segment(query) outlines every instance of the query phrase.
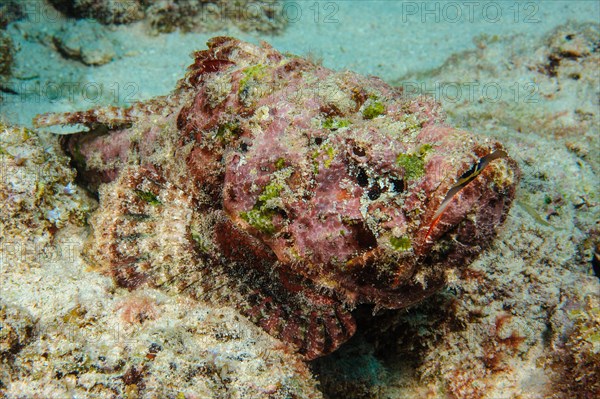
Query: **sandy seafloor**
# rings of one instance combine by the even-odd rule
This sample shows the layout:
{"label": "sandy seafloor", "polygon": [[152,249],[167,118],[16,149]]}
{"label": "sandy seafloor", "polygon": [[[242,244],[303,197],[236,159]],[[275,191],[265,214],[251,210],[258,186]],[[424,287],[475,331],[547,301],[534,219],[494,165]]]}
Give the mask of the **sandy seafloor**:
{"label": "sandy seafloor", "polygon": [[[294,1],[288,11],[297,17],[278,35],[247,33],[232,27],[218,32],[149,34],[142,23],[112,27],[97,26],[114,51],[114,60],[95,68],[61,55],[52,44],[59,31],[73,28],[75,21],[33,9],[27,17],[6,27],[17,48],[11,79],[4,83],[0,106],[3,149],[12,156],[2,158],[2,256],[0,260],[1,342],[0,397],[17,398],[151,397],[204,398],[294,398],[299,397],[360,398],[591,398],[600,396],[600,285],[591,260],[599,249],[599,97],[598,64],[600,1],[407,2],[409,1]],[[88,230],[74,221],[96,204],[71,183],[73,177],[67,163],[45,139],[30,139],[7,125],[30,127],[35,114],[85,109],[103,105],[124,105],[170,92],[191,61],[190,52],[204,48],[207,38],[226,34],[256,43],[263,39],[278,49],[322,61],[323,66],[379,76],[391,84],[434,89],[436,83],[478,83],[474,92],[434,92],[447,110],[451,123],[504,141],[524,173],[512,212],[494,245],[475,262],[468,277],[457,277],[450,289],[407,311],[379,318],[342,351],[307,367],[275,341],[228,308],[204,304],[200,306],[153,289],[131,295],[92,268],[79,256]],[[54,189],[40,194],[40,182],[75,194],[68,200],[48,198],[28,206],[32,195],[47,196]],[[16,163],[13,151],[23,152],[22,158],[37,160],[12,176]],[[500,101],[490,101],[485,86],[503,88]],[[566,60],[548,74],[548,61],[553,54]],[[14,247],[33,248],[34,256],[14,256]],[[62,254],[46,257],[35,252],[48,247]],[[146,353],[149,346],[160,341],[160,351]],[[145,314],[145,321],[135,324],[135,314]],[[213,332],[227,330],[228,340]],[[20,208],[7,205],[18,197]],[[533,101],[525,101],[529,93],[534,86]],[[574,42],[558,39],[572,34]]]}
{"label": "sandy seafloor", "polygon": [[[20,93],[33,94],[35,98],[8,97],[2,107],[2,113],[8,121],[29,126],[34,115],[45,112],[89,108],[101,103],[126,103],[145,99],[170,92],[189,64],[191,52],[204,48],[207,38],[218,35],[230,35],[256,43],[261,40],[267,41],[277,49],[322,60],[324,66],[336,69],[348,69],[364,74],[376,75],[389,82],[411,72],[427,70],[438,67],[450,56],[461,51],[476,48],[472,39],[482,34],[493,35],[521,34],[536,38],[568,20],[597,22],[600,14],[598,1],[544,1],[511,3],[503,1],[486,3],[436,2],[429,6],[417,2],[383,1],[291,2],[286,11],[291,21],[281,35],[247,34],[234,28],[203,34],[163,34],[153,37],[145,35],[142,25],[122,26],[107,34],[115,44],[118,57],[107,65],[87,68],[78,62],[61,62],[59,54],[40,43],[43,34],[59,27],[63,22],[55,12],[48,11],[48,17],[34,8],[30,11],[35,26],[12,27],[10,31],[22,50],[17,54],[18,68],[15,74]],[[101,94],[83,87],[86,82],[103,85]],[[68,84],[80,83],[80,88],[71,88]],[[39,29],[44,33],[30,35]],[[59,85],[62,99],[55,85]],[[41,85],[39,90],[35,85],[38,81]]]}

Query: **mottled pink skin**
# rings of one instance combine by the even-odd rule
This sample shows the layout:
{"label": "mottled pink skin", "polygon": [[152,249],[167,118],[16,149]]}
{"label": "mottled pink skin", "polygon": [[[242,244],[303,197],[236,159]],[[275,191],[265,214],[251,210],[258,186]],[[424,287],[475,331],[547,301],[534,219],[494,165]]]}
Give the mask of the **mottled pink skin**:
{"label": "mottled pink skin", "polygon": [[[346,83],[378,90],[379,97],[390,96],[386,104],[386,117],[399,121],[412,111],[422,122],[422,128],[412,141],[391,141],[389,146],[381,140],[388,140],[372,122],[363,120],[359,112],[347,116],[354,124],[341,136],[322,129],[315,129],[312,122],[327,106],[317,94],[305,98],[301,109],[293,108],[288,101],[289,87],[304,93],[311,91],[303,86],[302,77],[286,76],[288,86],[280,93],[275,91],[256,105],[269,107],[269,117],[260,123],[263,133],[252,140],[252,145],[246,154],[233,150],[226,162],[224,208],[240,228],[254,230],[239,216],[253,209],[264,187],[269,184],[277,159],[282,158],[297,176],[290,179],[289,187],[292,192],[304,190],[309,194],[282,204],[289,220],[274,217],[273,222],[278,234],[266,234],[254,231],[275,253],[281,261],[289,265],[295,272],[317,281],[336,280],[347,302],[377,302],[389,307],[404,306],[404,300],[396,301],[391,291],[401,288],[396,281],[374,282],[372,278],[361,280],[345,274],[348,263],[370,262],[368,253],[381,244],[364,221],[364,212],[371,214],[377,210],[391,219],[379,224],[385,232],[399,227],[406,235],[415,237],[413,245],[414,252],[424,255],[435,240],[463,219],[481,197],[467,190],[469,201],[462,201],[460,195],[427,238],[426,234],[433,220],[433,215],[457,177],[467,170],[482,156],[491,151],[491,147],[474,151],[471,135],[440,124],[440,109],[434,101],[423,99],[409,103],[394,100],[398,93],[377,79],[345,73]],[[431,144],[434,153],[425,165],[425,178],[409,183],[402,208],[393,202],[364,204],[368,187],[359,187],[348,170],[348,161],[369,166],[375,174],[403,176],[404,170],[397,163],[398,153],[414,153],[425,144]],[[326,152],[313,156],[302,139],[309,141],[320,138],[338,154],[331,160]],[[424,210],[420,223],[409,228],[409,212]],[[407,276],[418,267],[414,258],[411,266],[404,265],[398,275]],[[368,143],[363,156],[351,152],[357,142]],[[316,72],[322,82],[332,73],[318,68]],[[374,251],[371,258],[387,257]],[[312,172],[316,162],[319,173]]]}
{"label": "mottled pink skin", "polygon": [[[304,210],[285,230],[296,237],[296,248],[302,258],[310,259],[313,264],[326,264],[343,259],[349,259],[357,252],[358,248],[355,242],[346,238],[353,234],[352,230],[342,223],[341,218],[346,218],[352,220],[360,220],[362,216],[359,211],[362,188],[355,187],[349,192],[345,190],[341,191],[339,187],[341,180],[348,177],[343,165],[336,164],[331,166],[327,172],[320,174],[317,180],[313,199],[300,204],[296,203],[290,204]],[[292,258],[285,252],[284,258],[291,262]],[[334,241],[333,237],[338,237]],[[340,234],[343,230],[344,234]]]}
{"label": "mottled pink skin", "polygon": [[[118,162],[125,162],[127,161],[131,139],[131,132],[127,130],[115,131],[110,137],[106,136],[96,137],[88,137],[78,141],[70,140],[67,143],[67,151],[72,154],[76,164],[82,160],[89,161],[95,156],[99,156],[102,161],[106,164]],[[92,185],[96,186],[97,184],[114,180],[117,176],[119,171],[117,165],[113,168],[107,169],[100,174],[93,172],[88,180],[93,181]]]}

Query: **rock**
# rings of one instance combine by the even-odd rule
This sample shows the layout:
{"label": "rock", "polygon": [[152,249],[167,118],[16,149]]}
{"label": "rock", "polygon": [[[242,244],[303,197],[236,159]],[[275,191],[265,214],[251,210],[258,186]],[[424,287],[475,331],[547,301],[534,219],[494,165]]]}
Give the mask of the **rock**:
{"label": "rock", "polygon": [[13,43],[9,35],[4,32],[0,30],[0,84],[4,81],[10,76],[13,64],[13,60],[14,50]]}
{"label": "rock", "polygon": [[80,61],[87,65],[94,66],[98,66],[106,64],[112,61],[116,56],[116,52],[113,43],[107,38],[103,32],[103,27],[97,23],[87,20],[73,22],[70,26],[63,27],[59,32],[54,35],[54,43],[59,51],[66,57]]}
{"label": "rock", "polygon": [[246,0],[231,1],[227,0],[165,0],[149,1],[135,0],[125,1],[103,0],[49,0],[53,5],[67,16],[78,18],[92,18],[103,24],[125,24],[140,20],[144,21],[152,32],[171,32],[176,30],[187,31],[200,31],[207,32],[223,29],[224,25],[235,26],[244,31],[256,32],[275,33],[281,32],[287,24],[286,13],[283,2],[275,0],[260,1]]}

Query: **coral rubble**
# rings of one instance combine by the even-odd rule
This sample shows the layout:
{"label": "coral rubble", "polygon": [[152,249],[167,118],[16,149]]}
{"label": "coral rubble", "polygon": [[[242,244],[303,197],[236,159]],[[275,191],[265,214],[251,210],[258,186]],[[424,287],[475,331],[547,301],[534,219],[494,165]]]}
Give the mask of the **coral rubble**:
{"label": "coral rubble", "polygon": [[132,290],[148,286],[188,293],[199,300],[216,295],[228,300],[264,330],[288,342],[308,360],[333,351],[355,333],[355,324],[350,311],[363,302],[381,308],[404,308],[438,291],[450,277],[470,263],[490,243],[508,211],[520,173],[499,142],[477,138],[447,125],[437,103],[426,98],[410,99],[375,77],[367,78],[351,72],[334,72],[298,57],[286,57],[265,43],[258,47],[229,37],[210,39],[207,50],[197,52],[187,74],[172,94],[124,109],[106,108],[63,114],[42,115],[35,120],[39,126],[83,124],[91,131],[66,137],[63,143],[90,189],[99,189],[100,208],[91,221],[93,233],[85,252],[94,263],[113,276],[118,285]]}
{"label": "coral rubble", "polygon": [[56,140],[43,140],[34,132],[25,128],[18,128],[4,125],[0,121],[0,158],[2,162],[0,173],[0,199],[2,203],[2,237],[4,241],[11,237],[21,237],[26,230],[34,236],[52,237],[52,232],[69,222],[83,223],[88,212],[93,205],[80,187],[74,184],[75,172],[68,165],[68,161],[57,144]]}
{"label": "coral rubble", "polygon": [[79,18],[92,18],[104,24],[122,24],[140,20],[145,21],[154,32],[169,32],[179,29],[185,31],[215,31],[223,28],[224,24],[236,26],[244,31],[252,31],[270,33],[282,31],[286,24],[282,2],[269,0],[259,2],[244,0],[231,1],[223,0],[208,1],[204,0],[171,0],[149,1],[136,0],[126,1],[102,0],[49,0],[55,7],[67,15]]}

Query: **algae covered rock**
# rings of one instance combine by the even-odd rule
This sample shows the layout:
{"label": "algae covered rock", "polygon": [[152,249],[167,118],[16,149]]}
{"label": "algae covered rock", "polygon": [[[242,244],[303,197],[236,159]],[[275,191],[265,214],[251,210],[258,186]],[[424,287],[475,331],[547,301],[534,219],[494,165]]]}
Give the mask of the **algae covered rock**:
{"label": "algae covered rock", "polygon": [[83,124],[91,131],[66,137],[63,144],[92,190],[99,187],[101,208],[92,219],[93,234],[87,247],[89,258],[113,276],[118,285],[132,289],[148,286],[188,293],[197,299],[217,295],[234,303],[248,317],[271,334],[287,341],[309,360],[332,351],[354,334],[355,325],[351,312],[358,304],[372,304],[379,308],[402,308],[412,305],[440,289],[454,269],[466,266],[491,242],[510,207],[520,172],[501,144],[448,126],[436,102],[425,98],[408,98],[376,77],[367,78],[351,72],[334,72],[299,57],[285,56],[265,43],[258,47],[226,36],[210,39],[208,49],[194,53],[195,60],[172,94],[124,109],[108,108],[63,114],[42,115],[35,120],[38,125]]}
{"label": "algae covered rock", "polygon": [[8,126],[0,123],[0,201],[2,205],[2,241],[25,236],[29,234],[46,236],[69,222],[83,222],[87,214],[94,205],[84,191],[74,183],[75,173],[68,165],[68,158],[64,156],[55,137],[41,138],[33,131],[25,128]]}
{"label": "algae covered rock", "polygon": [[209,1],[203,0],[169,0],[147,1],[137,0],[125,1],[103,0],[50,0],[51,4],[66,15],[78,18],[92,18],[103,24],[124,24],[142,20],[155,32],[171,32],[176,30],[189,31],[215,31],[223,28],[224,24],[235,26],[244,31],[264,32],[273,33],[280,32],[285,26],[287,21],[283,2],[272,0],[258,2],[245,0],[232,1],[220,0]]}
{"label": "algae covered rock", "polygon": [[81,18],[93,18],[102,23],[107,24],[120,24],[133,22],[143,18],[143,2],[139,0],[125,1],[101,0],[49,0],[50,3],[57,9],[69,16]]}

